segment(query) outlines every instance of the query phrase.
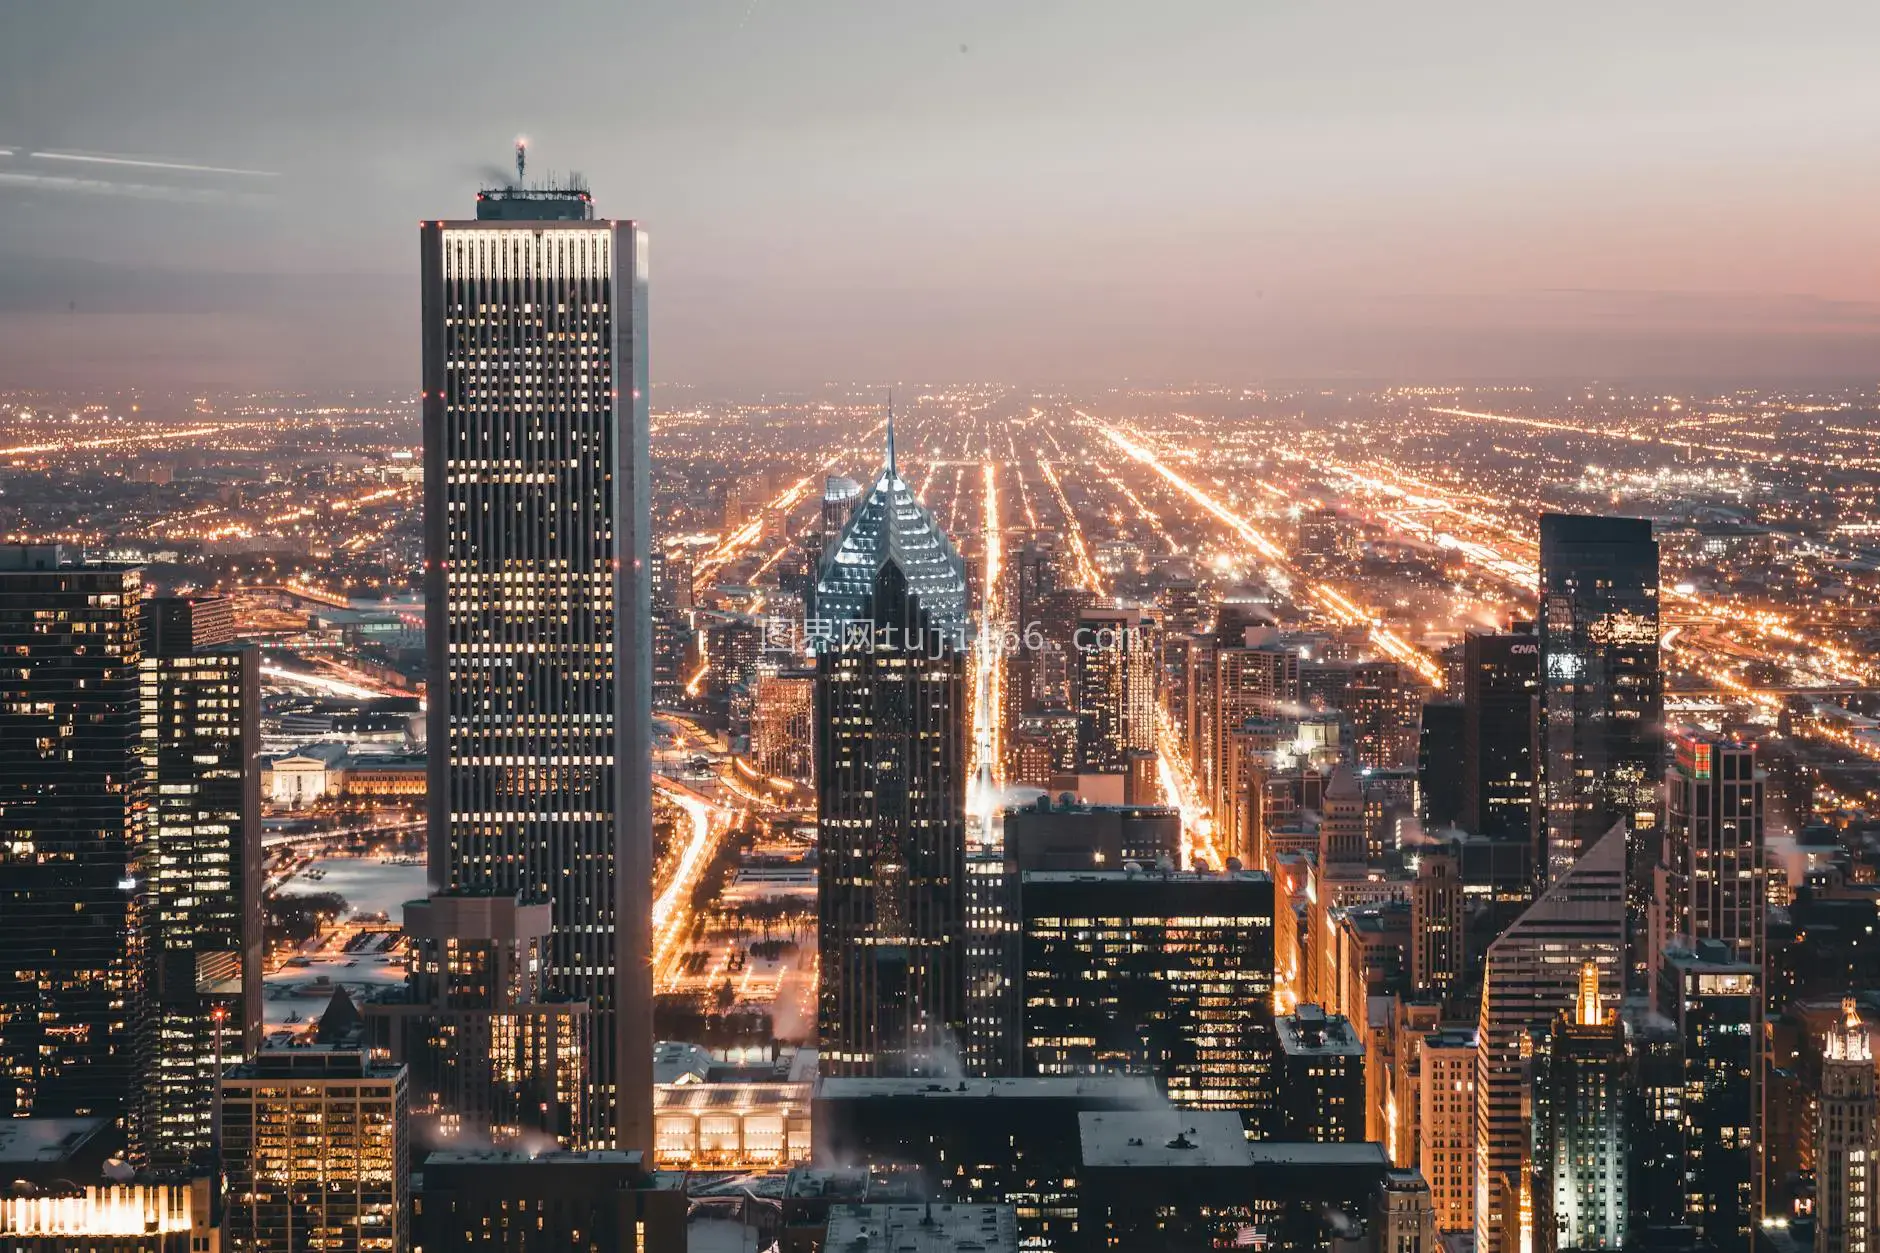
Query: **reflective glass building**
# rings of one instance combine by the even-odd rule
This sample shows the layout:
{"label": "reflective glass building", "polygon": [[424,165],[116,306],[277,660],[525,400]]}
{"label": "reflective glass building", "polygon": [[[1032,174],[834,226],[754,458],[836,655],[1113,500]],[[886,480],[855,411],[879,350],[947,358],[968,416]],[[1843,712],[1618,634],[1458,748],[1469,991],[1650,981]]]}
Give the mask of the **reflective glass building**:
{"label": "reflective glass building", "polygon": [[969,717],[965,683],[968,590],[963,560],[896,468],[891,420],[886,464],[852,513],[819,573],[811,635],[818,654],[816,683],[821,1070],[824,1075],[890,1076],[954,1071],[966,1034],[967,901],[965,835]]}

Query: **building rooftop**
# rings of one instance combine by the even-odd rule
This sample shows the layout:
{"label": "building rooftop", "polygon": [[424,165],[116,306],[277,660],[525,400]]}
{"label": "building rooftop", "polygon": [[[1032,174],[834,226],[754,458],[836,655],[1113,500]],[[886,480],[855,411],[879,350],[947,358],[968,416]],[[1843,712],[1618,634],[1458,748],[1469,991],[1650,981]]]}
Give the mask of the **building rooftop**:
{"label": "building rooftop", "polygon": [[920,1097],[938,1100],[998,1098],[1020,1100],[1068,1099],[1079,1098],[1148,1105],[1162,1100],[1148,1077],[1133,1075],[1091,1075],[1013,1078],[933,1080],[921,1078],[823,1077],[817,1084],[816,1097],[823,1100]]}
{"label": "building rooftop", "polygon": [[[866,619],[876,577],[885,565],[894,563],[905,577],[909,590],[930,616],[932,628],[941,632],[964,631],[968,625],[968,588],[965,564],[948,537],[895,468],[893,418],[889,419],[885,463],[872,488],[853,510],[829,556],[821,564],[814,596],[815,618],[835,623]],[[839,629],[832,646],[840,646]]]}
{"label": "building rooftop", "polygon": [[1016,1253],[1018,1246],[1016,1212],[1010,1205],[925,1204],[840,1205],[831,1208],[823,1247],[827,1253]]}
{"label": "building rooftop", "polygon": [[812,1096],[813,1085],[807,1082],[796,1083],[733,1082],[716,1083],[655,1084],[655,1105],[657,1111],[705,1112],[710,1111],[745,1111],[768,1107],[783,1109],[796,1106],[806,1112]]}
{"label": "building rooftop", "polygon": [[71,1157],[96,1135],[110,1125],[110,1120],[102,1117],[31,1117],[0,1119],[0,1166],[47,1165],[59,1163]]}
{"label": "building rooftop", "polygon": [[511,1167],[548,1166],[638,1167],[644,1159],[641,1150],[606,1150],[534,1152],[522,1149],[485,1147],[470,1149],[442,1149],[431,1152],[424,1158],[423,1167],[478,1165]]}
{"label": "building rooftop", "polygon": [[1271,882],[1270,876],[1264,871],[1225,871],[1221,872],[1179,871],[1148,868],[1113,870],[1043,870],[1022,872],[1025,883],[1054,884],[1081,883],[1160,885],[1176,883],[1246,883]]}
{"label": "building rooftop", "polygon": [[1282,1050],[1289,1055],[1346,1056],[1363,1056],[1365,1049],[1347,1018],[1341,1015],[1327,1015],[1320,1006],[1303,1003],[1293,1014],[1276,1016],[1275,1026]]}
{"label": "building rooftop", "polygon": [[1118,1167],[1249,1167],[1254,1162],[1240,1116],[1232,1112],[1164,1108],[1159,1109],[1080,1113],[1079,1124],[1083,1166]]}

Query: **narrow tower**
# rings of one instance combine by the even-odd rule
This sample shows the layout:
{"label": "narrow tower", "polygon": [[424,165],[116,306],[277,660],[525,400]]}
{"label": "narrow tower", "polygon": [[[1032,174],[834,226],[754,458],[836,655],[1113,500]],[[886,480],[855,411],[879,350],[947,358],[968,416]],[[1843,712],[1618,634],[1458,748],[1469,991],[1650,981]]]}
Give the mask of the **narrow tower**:
{"label": "narrow tower", "polygon": [[968,758],[965,674],[969,596],[963,561],[898,471],[890,412],[884,467],[850,516],[819,572],[811,634],[817,650],[820,970],[819,1021],[823,1074],[888,1075],[931,1073],[949,1065],[948,1054],[964,1045],[965,828]]}

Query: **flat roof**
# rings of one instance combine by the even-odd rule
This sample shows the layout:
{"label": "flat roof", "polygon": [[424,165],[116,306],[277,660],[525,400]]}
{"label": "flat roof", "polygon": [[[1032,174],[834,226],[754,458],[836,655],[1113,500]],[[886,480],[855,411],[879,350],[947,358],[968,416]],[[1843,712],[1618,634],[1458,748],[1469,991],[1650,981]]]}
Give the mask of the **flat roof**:
{"label": "flat roof", "polygon": [[1120,870],[1028,870],[1022,872],[1024,882],[1048,884],[1085,883],[1127,885],[1153,885],[1201,883],[1246,883],[1271,882],[1271,877],[1264,871],[1233,871],[1209,872],[1164,870],[1145,868],[1136,871]]}
{"label": "flat roof", "polygon": [[1018,1246],[1016,1210],[1008,1204],[852,1204],[831,1206],[823,1248],[836,1253],[1016,1253]]}
{"label": "flat roof", "polygon": [[1146,1075],[1088,1075],[934,1080],[921,1078],[848,1077],[823,1077],[816,1088],[816,1098],[844,1100],[915,1097],[935,1099],[1057,1099],[1084,1098],[1151,1103],[1162,1099]]}
{"label": "flat roof", "polygon": [[644,1159],[641,1150],[609,1150],[532,1152],[520,1149],[498,1148],[474,1149],[442,1149],[433,1151],[424,1158],[423,1167],[446,1165],[553,1166],[636,1166]]}
{"label": "flat roof", "polygon": [[0,1162],[11,1165],[32,1164],[54,1164],[64,1161],[110,1123],[104,1117],[30,1117],[0,1119]]}
{"label": "flat roof", "polygon": [[1166,1108],[1153,1110],[1089,1111],[1078,1115],[1083,1166],[1158,1167],[1249,1167],[1254,1163],[1241,1119],[1233,1112]]}

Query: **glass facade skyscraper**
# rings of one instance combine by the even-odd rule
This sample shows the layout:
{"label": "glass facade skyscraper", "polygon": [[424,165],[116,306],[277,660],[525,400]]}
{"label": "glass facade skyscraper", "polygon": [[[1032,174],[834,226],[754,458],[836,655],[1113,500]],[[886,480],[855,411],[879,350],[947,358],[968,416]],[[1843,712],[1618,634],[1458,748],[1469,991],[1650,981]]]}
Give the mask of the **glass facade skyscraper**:
{"label": "glass facade skyscraper", "polygon": [[1628,930],[1634,941],[1628,959],[1628,987],[1641,992],[1649,985],[1649,922],[1653,872],[1660,854],[1658,824],[1664,743],[1659,604],[1659,555],[1649,519],[1553,514],[1541,515],[1539,631],[1540,687],[1539,767],[1540,807],[1536,872],[1544,884],[1558,877],[1616,821],[1627,824]]}
{"label": "glass facade skyscraper", "polygon": [[141,571],[130,566],[84,563],[76,551],[57,547],[0,546],[0,954],[0,1117],[132,1116],[129,1099],[148,1055],[142,917],[147,904],[145,765],[140,749]]}
{"label": "glass facade skyscraper", "polygon": [[423,325],[431,879],[446,893],[500,896],[553,906],[544,982],[549,997],[589,1003],[589,1099],[583,1144],[648,1149],[652,1146],[650,616],[646,234],[632,221],[595,220],[587,193],[510,188],[481,195],[475,221],[428,222],[421,226]]}
{"label": "glass facade skyscraper", "polygon": [[816,681],[821,1070],[830,1075],[893,1076],[955,1069],[957,1051],[965,1047],[967,930],[965,832],[969,719],[965,681],[968,590],[962,558],[896,469],[891,421],[886,464],[849,519],[819,573],[812,635],[818,654]]}
{"label": "glass facade skyscraper", "polygon": [[151,1063],[142,1086],[144,1152],[155,1166],[173,1168],[200,1165],[213,1146],[213,1098],[220,1066],[234,1065],[260,1046],[262,1030],[262,863],[259,774],[260,655],[256,645],[235,643],[232,607],[220,598],[161,598],[146,602],[142,682],[142,745],[149,790],[149,983],[146,997],[152,1037]]}

